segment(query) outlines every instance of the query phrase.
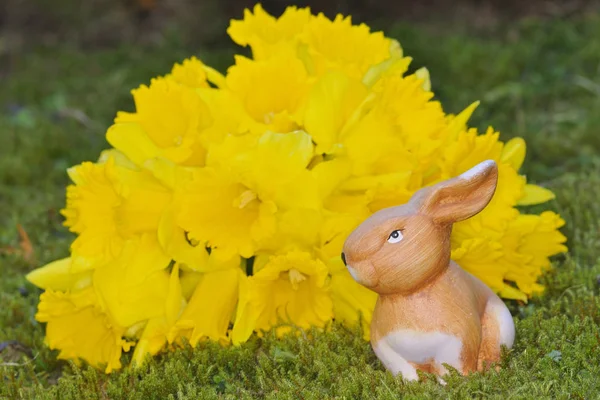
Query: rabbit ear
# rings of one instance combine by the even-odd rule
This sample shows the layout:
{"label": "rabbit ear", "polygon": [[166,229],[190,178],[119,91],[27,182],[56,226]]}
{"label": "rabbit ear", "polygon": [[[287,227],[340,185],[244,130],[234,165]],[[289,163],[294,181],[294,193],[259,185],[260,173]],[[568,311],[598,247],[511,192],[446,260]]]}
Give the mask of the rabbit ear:
{"label": "rabbit ear", "polygon": [[452,223],[467,219],[483,210],[491,200],[496,190],[498,171],[497,164],[492,160],[487,160],[477,165],[459,176],[437,184],[427,189],[415,199],[421,212],[431,216],[437,223]]}

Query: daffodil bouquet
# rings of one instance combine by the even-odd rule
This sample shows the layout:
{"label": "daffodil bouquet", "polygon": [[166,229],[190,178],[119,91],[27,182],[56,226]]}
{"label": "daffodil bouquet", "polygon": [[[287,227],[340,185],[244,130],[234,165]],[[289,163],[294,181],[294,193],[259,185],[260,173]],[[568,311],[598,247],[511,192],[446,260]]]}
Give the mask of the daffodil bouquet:
{"label": "daffodil bouquet", "polygon": [[36,318],[46,324],[46,343],[64,359],[83,360],[108,372],[121,367],[121,354],[135,347],[132,358],[138,364],[147,356],[187,341],[193,346],[203,339],[236,344],[274,328],[280,335],[294,328],[325,328],[332,320],[351,325],[361,323],[366,338],[376,295],[353,281],[339,257],[345,237],[374,211],[406,202],[417,189],[460,174],[485,159],[494,159],[499,165],[499,186],[491,203],[482,213],[453,227],[451,257],[505,298],[525,300],[543,289],[536,281],[550,266],[549,256],[565,251],[565,238],[558,230],[565,222],[550,210],[539,215],[523,215],[516,206],[544,203],[554,197],[550,191],[528,183],[518,172],[525,155],[525,143],[520,137],[503,144],[492,127],[482,134],[466,125],[476,102],[457,115],[445,114],[439,102],[434,101],[426,68],[408,74],[410,61],[396,41],[340,15],[333,19],[291,6],[277,19],[258,6],[246,11],[242,20],[233,20],[227,32],[236,43],[252,49],[252,58],[237,56],[225,76],[193,57],[175,65],[170,73],[134,90],[135,113],[119,112],[105,135],[112,148],[102,153],[96,162],[85,162],[68,170],[72,183],[67,189],[66,224],[76,236],[69,256],[29,273],[28,280],[43,289]]}

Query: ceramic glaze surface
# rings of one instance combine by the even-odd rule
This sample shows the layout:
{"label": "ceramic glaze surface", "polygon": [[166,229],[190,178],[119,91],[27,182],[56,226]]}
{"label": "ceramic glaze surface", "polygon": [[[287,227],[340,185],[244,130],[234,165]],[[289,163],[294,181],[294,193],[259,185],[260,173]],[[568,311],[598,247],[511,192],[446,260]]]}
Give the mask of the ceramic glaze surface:
{"label": "ceramic glaze surface", "polygon": [[443,376],[447,371],[443,364],[451,365],[463,374],[485,369],[500,360],[501,346],[512,347],[515,335],[515,330],[512,316],[503,301],[478,279],[450,260],[450,236],[453,223],[472,217],[481,211],[492,199],[497,183],[498,172],[496,163],[488,159],[458,177],[419,190],[407,204],[382,210],[372,215],[351,233],[344,244],[343,259],[351,275],[357,282],[379,294],[371,325],[371,343],[375,353],[389,371],[408,380],[418,380],[417,369]]}

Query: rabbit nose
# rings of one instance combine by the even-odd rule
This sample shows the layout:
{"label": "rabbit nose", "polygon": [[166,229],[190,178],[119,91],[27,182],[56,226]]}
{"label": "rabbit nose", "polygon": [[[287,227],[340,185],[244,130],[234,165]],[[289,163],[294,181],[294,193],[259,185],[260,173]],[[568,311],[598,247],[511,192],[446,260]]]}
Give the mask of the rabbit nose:
{"label": "rabbit nose", "polygon": [[346,264],[347,266],[345,255],[342,251],[341,256],[341,258],[345,266]]}

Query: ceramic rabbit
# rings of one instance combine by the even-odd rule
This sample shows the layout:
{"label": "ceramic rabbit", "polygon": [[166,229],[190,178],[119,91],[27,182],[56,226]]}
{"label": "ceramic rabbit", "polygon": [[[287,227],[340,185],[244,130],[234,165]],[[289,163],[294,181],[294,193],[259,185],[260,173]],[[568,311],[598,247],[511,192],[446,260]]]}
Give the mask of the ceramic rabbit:
{"label": "ceramic rabbit", "polygon": [[515,334],[513,319],[503,301],[483,283],[450,260],[452,224],[478,214],[490,202],[496,189],[498,170],[495,161],[484,161],[462,175],[420,190],[406,204],[381,210],[373,214],[349,235],[344,245],[342,259],[356,281],[379,294],[371,324],[371,344],[375,353],[389,371],[408,380],[418,380],[417,369],[443,376],[447,371],[443,364],[451,365],[463,374],[485,369],[489,363],[499,361],[501,353],[501,345],[511,348]]}

